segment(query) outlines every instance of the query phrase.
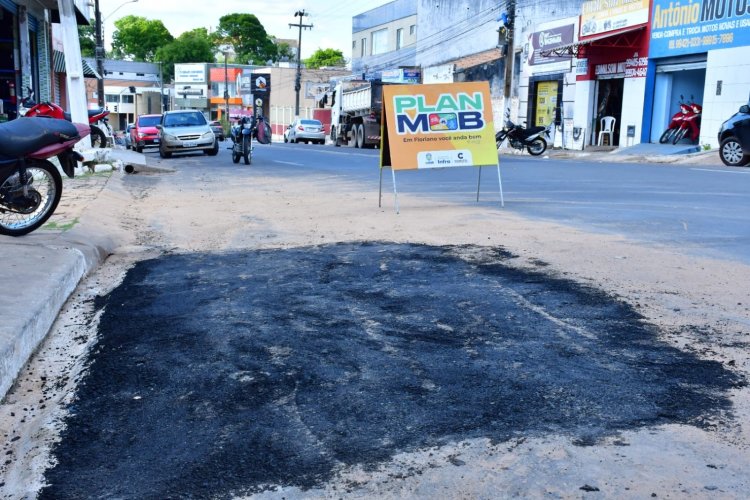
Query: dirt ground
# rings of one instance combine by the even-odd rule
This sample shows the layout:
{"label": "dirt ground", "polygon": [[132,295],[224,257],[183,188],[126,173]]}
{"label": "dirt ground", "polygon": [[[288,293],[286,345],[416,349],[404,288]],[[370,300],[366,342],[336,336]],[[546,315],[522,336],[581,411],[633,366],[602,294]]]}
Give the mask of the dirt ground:
{"label": "dirt ground", "polygon": [[[51,353],[76,343],[79,352],[62,356],[58,373],[48,375],[64,382],[43,394],[52,408],[69,399],[66,393],[84,365],[80,360],[92,339],[53,339],[75,331],[64,327],[83,319],[95,325],[87,301],[112,287],[132,261],[164,252],[226,251],[253,248],[287,248],[338,242],[369,241],[502,247],[519,256],[515,262],[519,267],[538,270],[541,264],[548,273],[596,287],[626,301],[664,332],[664,342],[721,363],[743,376],[750,372],[750,267],[739,263],[682,255],[675,249],[638,244],[618,237],[584,232],[559,225],[521,218],[488,202],[458,206],[433,199],[399,196],[400,214],[395,213],[392,196],[384,196],[383,208],[378,208],[377,184],[367,191],[334,178],[281,178],[258,174],[241,181],[204,173],[113,175],[102,195],[107,201],[93,204],[80,188],[80,199],[63,196],[66,217],[86,211],[84,226],[105,225],[123,243],[101,270],[86,281],[41,353]],[[672,424],[623,434],[603,444],[584,446],[561,437],[516,440],[495,444],[479,439],[402,455],[377,470],[344,469],[324,488],[311,491],[278,488],[259,497],[286,498],[372,497],[391,498],[412,497],[489,498],[507,496],[572,498],[593,495],[608,497],[746,498],[750,480],[750,389],[745,385],[733,391],[734,414],[703,429]],[[54,415],[19,420],[10,416],[54,384],[39,381],[39,368],[32,367],[3,407],[0,428],[6,436],[28,432],[52,443]],[[1,451],[15,458],[4,470],[6,498],[19,494],[18,481],[33,490],[45,460],[43,444],[6,445]],[[190,190],[178,176],[193,176]]]}

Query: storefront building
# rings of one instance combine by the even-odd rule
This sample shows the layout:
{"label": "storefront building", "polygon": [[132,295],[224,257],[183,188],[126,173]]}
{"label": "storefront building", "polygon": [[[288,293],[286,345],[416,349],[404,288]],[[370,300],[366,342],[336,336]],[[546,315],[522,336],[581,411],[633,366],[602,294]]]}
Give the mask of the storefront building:
{"label": "storefront building", "polygon": [[750,2],[731,0],[697,0],[682,5],[671,0],[653,0],[652,9],[647,90],[645,105],[649,142],[657,142],[669,123],[671,116],[679,110],[679,101],[694,102],[702,107],[699,139],[682,139],[718,148],[717,133],[722,122],[736,112],[740,105],[747,104],[750,97]]}
{"label": "storefront building", "polygon": [[[644,114],[643,104],[648,71],[649,39],[648,34],[649,0],[617,0],[606,2],[595,0],[583,3],[580,19],[579,40],[571,49],[571,54],[577,57],[577,76],[574,118],[576,128],[586,130],[588,144],[595,144],[622,147],[642,142],[646,133],[643,128]],[[614,123],[611,144],[609,134],[599,134],[608,122]]]}
{"label": "storefront building", "polygon": [[[577,40],[578,17],[572,17],[538,25],[535,32],[529,34],[523,48],[523,54],[519,88],[521,120],[524,112],[527,124],[537,126],[547,126],[554,121],[559,126],[565,118],[572,119],[574,110],[575,88],[575,68],[571,55],[557,52],[560,47],[573,46]],[[562,137],[555,137],[555,142],[562,146]]]}

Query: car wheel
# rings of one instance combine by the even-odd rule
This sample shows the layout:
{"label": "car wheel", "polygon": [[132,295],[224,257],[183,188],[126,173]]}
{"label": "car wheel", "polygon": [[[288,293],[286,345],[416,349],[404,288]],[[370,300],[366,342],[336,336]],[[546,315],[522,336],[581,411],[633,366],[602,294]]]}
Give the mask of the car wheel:
{"label": "car wheel", "polygon": [[161,159],[162,158],[171,158],[172,154],[171,152],[165,151],[160,145],[159,151]]}
{"label": "car wheel", "polygon": [[736,137],[729,137],[722,140],[719,151],[722,162],[728,166],[744,166],[750,163],[750,155],[744,153],[742,146]]}
{"label": "car wheel", "polygon": [[212,148],[203,151],[208,155],[211,156],[215,156],[219,153],[219,148],[218,141],[215,140]]}
{"label": "car wheel", "polygon": [[137,153],[142,153],[143,149],[143,147],[139,146],[135,146],[135,148],[134,148]]}
{"label": "car wheel", "polygon": [[288,137],[286,136],[284,136],[284,143],[288,143],[289,141],[288,142]]}

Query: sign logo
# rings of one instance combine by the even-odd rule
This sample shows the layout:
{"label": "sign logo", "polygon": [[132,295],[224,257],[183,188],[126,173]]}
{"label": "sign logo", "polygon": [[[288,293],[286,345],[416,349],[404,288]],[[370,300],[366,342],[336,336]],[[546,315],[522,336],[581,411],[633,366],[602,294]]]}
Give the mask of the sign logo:
{"label": "sign logo", "polygon": [[460,92],[456,94],[441,94],[434,102],[429,100],[423,95],[410,96],[406,95],[396,95],[393,100],[393,104],[396,115],[396,128],[398,134],[405,134],[426,133],[440,131],[475,131],[483,129],[485,125],[483,114],[484,108],[482,92],[467,93]]}

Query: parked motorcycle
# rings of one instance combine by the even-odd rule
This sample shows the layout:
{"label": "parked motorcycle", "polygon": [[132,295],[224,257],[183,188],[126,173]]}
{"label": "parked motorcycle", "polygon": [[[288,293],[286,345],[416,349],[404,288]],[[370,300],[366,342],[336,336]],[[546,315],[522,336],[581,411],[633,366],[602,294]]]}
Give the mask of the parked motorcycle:
{"label": "parked motorcycle", "polygon": [[20,236],[35,230],[45,223],[55,210],[60,200],[62,192],[62,177],[57,167],[47,159],[57,156],[63,170],[69,178],[73,178],[77,164],[83,157],[72,148],[75,144],[90,134],[90,126],[47,117],[23,117],[4,123],[0,123],[0,234]]}
{"label": "parked motorcycle", "polygon": [[242,116],[239,120],[237,124],[233,125],[230,130],[230,137],[233,142],[232,148],[232,160],[236,165],[242,157],[246,165],[251,164],[252,158],[252,138],[254,130],[254,121],[253,117],[247,116]]}
{"label": "parked motorcycle", "polygon": [[[64,120],[71,121],[71,115],[57,104],[49,102],[36,103],[33,101],[34,95],[33,89],[29,88],[27,97],[23,98],[19,107],[19,115],[27,117],[49,117]],[[98,109],[88,110],[89,123],[91,127],[92,146],[96,148],[104,148],[110,145],[114,142],[112,129],[109,125],[107,116],[111,113],[107,110],[102,108]]]}
{"label": "parked motorcycle", "polygon": [[688,103],[684,102],[684,96],[680,94],[680,99],[678,102],[679,106],[679,110],[673,115],[667,128],[660,137],[659,142],[663,144],[672,141],[679,130],[684,119],[692,114],[692,109]]}
{"label": "parked motorcycle", "polygon": [[703,107],[694,102],[689,105],[690,113],[685,115],[679,127],[672,138],[672,143],[676,144],[684,138],[697,142],[700,134],[700,125],[702,110]]}
{"label": "parked motorcycle", "polygon": [[549,137],[551,124],[547,127],[541,126],[537,126],[529,128],[514,124],[510,119],[510,113],[506,110],[505,119],[505,127],[496,134],[496,145],[498,149],[507,138],[511,147],[521,150],[526,148],[531,155],[537,156],[542,154],[546,151],[547,145],[547,141],[541,136],[545,134]]}

